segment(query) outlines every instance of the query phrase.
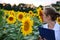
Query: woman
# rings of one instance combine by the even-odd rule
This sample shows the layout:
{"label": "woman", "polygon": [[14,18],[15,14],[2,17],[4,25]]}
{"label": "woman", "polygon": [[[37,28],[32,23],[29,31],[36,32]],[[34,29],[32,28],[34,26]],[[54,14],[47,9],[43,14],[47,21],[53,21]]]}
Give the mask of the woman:
{"label": "woman", "polygon": [[[48,23],[44,25],[43,24],[43,28],[45,28],[50,29],[55,31],[55,38],[56,40],[60,40],[60,26],[56,21],[56,20],[58,16],[59,18],[60,14],[56,12],[54,8],[50,7],[47,7],[43,9],[43,18],[44,22]],[[41,40],[47,40],[44,38],[45,39],[41,39],[41,36],[40,39]]]}

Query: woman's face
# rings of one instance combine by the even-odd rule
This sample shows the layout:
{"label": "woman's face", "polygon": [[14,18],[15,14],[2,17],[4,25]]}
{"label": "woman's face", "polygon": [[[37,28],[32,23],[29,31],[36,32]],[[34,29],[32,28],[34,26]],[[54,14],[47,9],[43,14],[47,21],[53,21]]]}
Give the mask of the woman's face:
{"label": "woman's face", "polygon": [[51,18],[50,16],[46,16],[46,15],[43,11],[43,22],[47,23],[47,21],[48,23]]}

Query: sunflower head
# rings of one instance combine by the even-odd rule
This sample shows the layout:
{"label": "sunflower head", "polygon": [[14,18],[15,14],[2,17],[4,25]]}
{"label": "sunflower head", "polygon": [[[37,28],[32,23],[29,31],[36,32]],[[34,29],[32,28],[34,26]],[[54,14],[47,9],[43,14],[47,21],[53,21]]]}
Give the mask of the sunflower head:
{"label": "sunflower head", "polygon": [[59,18],[58,16],[57,21],[60,25],[60,17]]}
{"label": "sunflower head", "polygon": [[42,8],[38,8],[37,10],[40,21],[41,22],[43,22],[43,16],[42,12],[44,12],[40,9]]}
{"label": "sunflower head", "polygon": [[4,12],[4,16],[5,16],[10,12],[6,10],[5,10]]}
{"label": "sunflower head", "polygon": [[22,21],[24,17],[24,13],[20,12],[17,14],[17,17],[18,21]]}
{"label": "sunflower head", "polygon": [[38,16],[41,16],[42,15],[42,11],[40,7],[37,11],[38,12]]}
{"label": "sunflower head", "polygon": [[25,25],[25,24],[29,26],[33,26],[33,20],[30,19],[30,17],[26,17],[28,18],[24,18],[22,22],[23,25]]}
{"label": "sunflower head", "polygon": [[29,11],[29,14],[33,14],[33,12],[31,11]]}
{"label": "sunflower head", "polygon": [[15,16],[15,12],[12,10],[13,11],[9,11],[9,15],[11,15]]}
{"label": "sunflower head", "polygon": [[32,31],[33,21],[29,18],[27,18],[23,20],[22,25],[24,26],[21,26],[22,30],[21,31],[24,36],[28,35],[33,32]]}
{"label": "sunflower head", "polygon": [[7,23],[10,24],[11,24],[15,23],[16,19],[14,16],[10,15],[7,19]]}
{"label": "sunflower head", "polygon": [[34,17],[34,13],[31,11],[29,11],[30,16]]}

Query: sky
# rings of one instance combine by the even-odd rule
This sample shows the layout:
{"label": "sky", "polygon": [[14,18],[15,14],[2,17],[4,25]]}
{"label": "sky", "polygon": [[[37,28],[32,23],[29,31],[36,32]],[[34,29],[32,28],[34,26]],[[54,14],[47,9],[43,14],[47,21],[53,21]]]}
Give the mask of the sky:
{"label": "sky", "polygon": [[32,4],[38,7],[39,5],[43,5],[44,6],[49,5],[53,3],[57,3],[55,2],[60,0],[0,0],[0,3],[10,3],[11,5],[15,4],[18,5],[20,3],[31,4]]}

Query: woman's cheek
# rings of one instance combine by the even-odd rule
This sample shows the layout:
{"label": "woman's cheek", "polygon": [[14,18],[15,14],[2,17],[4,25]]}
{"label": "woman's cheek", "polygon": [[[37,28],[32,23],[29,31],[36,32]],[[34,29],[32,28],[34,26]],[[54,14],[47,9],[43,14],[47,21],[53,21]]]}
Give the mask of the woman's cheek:
{"label": "woman's cheek", "polygon": [[43,22],[46,22],[47,21],[45,16],[43,16]]}

